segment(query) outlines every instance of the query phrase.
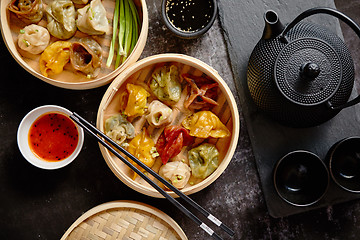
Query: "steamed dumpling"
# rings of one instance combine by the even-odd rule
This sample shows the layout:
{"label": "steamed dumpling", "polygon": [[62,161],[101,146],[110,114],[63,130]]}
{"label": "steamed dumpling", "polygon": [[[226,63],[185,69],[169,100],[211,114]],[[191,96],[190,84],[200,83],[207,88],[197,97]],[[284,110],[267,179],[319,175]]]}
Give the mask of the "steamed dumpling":
{"label": "steamed dumpling", "polygon": [[146,117],[147,120],[149,124],[156,127],[160,127],[168,125],[173,121],[174,116],[172,109],[158,100],[155,100],[150,103],[148,110],[149,114]]}
{"label": "steamed dumpling", "polygon": [[37,23],[42,19],[43,15],[43,7],[42,0],[13,0],[8,4],[8,9],[16,14],[18,18],[22,19],[24,22],[29,23]]}
{"label": "steamed dumpling", "polygon": [[207,177],[216,170],[219,165],[219,152],[216,147],[215,145],[208,143],[203,143],[203,144],[190,150],[188,153],[188,157],[191,170],[192,171],[192,175],[197,178],[204,179]]}
{"label": "steamed dumpling", "polygon": [[72,37],[76,32],[77,28],[75,23],[76,13],[74,5],[71,0],[55,0],[46,8],[47,18],[48,23],[47,28],[51,35],[60,39],[68,39]]}
{"label": "steamed dumpling", "polygon": [[179,77],[178,68],[174,65],[168,66],[166,65],[161,67],[156,68],[152,74],[152,78],[150,81],[150,88],[155,96],[160,100],[165,102],[169,104],[173,104],[179,101],[181,96],[182,87],[179,81]]}
{"label": "steamed dumpling", "polygon": [[120,114],[116,114],[105,121],[105,134],[113,140],[118,144],[122,144],[126,139],[131,139],[135,137],[135,130],[133,125],[129,122]]}
{"label": "steamed dumpling", "polygon": [[102,4],[101,0],[94,0],[89,4],[84,7],[85,8],[78,9],[78,16],[76,24],[79,30],[90,35],[101,35],[107,33],[109,30],[109,25],[108,20],[106,17],[106,11],[103,5]]}
{"label": "steamed dumpling", "polygon": [[44,50],[49,44],[50,39],[50,35],[47,29],[41,26],[35,24],[31,24],[22,29],[18,37],[18,46],[22,49],[32,54],[39,54],[44,51]]}
{"label": "steamed dumpling", "polygon": [[102,60],[102,48],[94,39],[90,38],[82,38],[77,41],[72,43],[70,55],[70,60],[73,68],[85,74],[90,78],[96,77],[100,71]]}
{"label": "steamed dumpling", "polygon": [[65,65],[69,62],[70,58],[70,51],[71,43],[68,41],[56,41],[48,46],[43,52],[40,56],[39,63],[40,70],[42,74],[46,77],[47,77],[61,73],[63,70]]}
{"label": "steamed dumpling", "polygon": [[162,165],[159,171],[160,176],[161,176],[167,180],[169,180],[174,187],[181,189],[186,185],[189,179],[191,174],[190,172],[190,168],[187,164],[180,161],[177,161],[173,162],[169,162],[164,165]]}

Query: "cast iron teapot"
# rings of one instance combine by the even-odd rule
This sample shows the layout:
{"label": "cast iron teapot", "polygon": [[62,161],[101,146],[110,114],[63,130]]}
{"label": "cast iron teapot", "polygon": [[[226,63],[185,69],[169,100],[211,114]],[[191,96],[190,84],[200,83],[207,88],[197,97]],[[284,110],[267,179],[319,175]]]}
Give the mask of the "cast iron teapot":
{"label": "cast iron teapot", "polygon": [[332,118],[343,109],[360,102],[360,96],[350,101],[349,100],[354,83],[354,64],[348,49],[340,37],[328,30],[315,24],[300,21],[309,16],[320,13],[324,13],[337,17],[351,27],[360,38],[360,28],[353,20],[337,10],[329,8],[312,8],[302,13],[286,26],[283,26],[275,12],[271,10],[264,13],[265,27],[262,38],[255,47],[252,53],[248,64],[247,77],[249,91],[256,105],[271,117],[282,124],[293,127],[310,127],[318,125]]}

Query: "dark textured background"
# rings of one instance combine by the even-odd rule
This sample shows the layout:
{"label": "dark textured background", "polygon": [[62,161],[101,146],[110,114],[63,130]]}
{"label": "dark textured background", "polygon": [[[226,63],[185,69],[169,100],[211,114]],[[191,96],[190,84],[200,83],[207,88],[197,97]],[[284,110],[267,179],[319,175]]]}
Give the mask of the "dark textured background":
{"label": "dark textured background", "polygon": [[[95,124],[97,109],[107,86],[95,89],[78,91],[62,89],[49,85],[37,79],[18,66],[1,41],[0,46],[0,70],[3,84],[0,90],[0,131],[2,135],[0,149],[0,239],[59,239],[71,224],[84,212],[102,203],[114,200],[135,200],[149,204],[167,213],[179,224],[190,239],[210,239],[207,235],[165,200],[148,197],[134,191],[118,180],[107,166],[100,153],[97,143],[90,136],[85,137],[84,147],[78,158],[70,165],[60,170],[48,171],[38,169],[27,163],[18,150],[16,142],[16,133],[18,125],[25,114],[39,105],[52,104],[60,105],[78,113]],[[239,143],[232,162],[220,178],[201,192],[191,195],[193,199],[212,212],[236,231],[236,239],[358,239],[360,232],[358,224],[360,216],[360,206],[357,200],[326,207],[316,210],[282,218],[273,218],[269,215],[265,202],[250,141],[243,115],[241,111],[241,129]],[[170,52],[184,53],[196,57],[214,67],[228,84],[239,101],[236,89],[226,42],[226,32],[222,33],[223,16],[218,19],[208,33],[199,39],[191,40],[182,40],[171,35],[162,22],[160,16],[160,0],[147,0],[149,15],[149,33],[148,40],[141,58],[159,53]],[[255,24],[246,20],[242,14],[247,8],[256,11],[273,7],[269,1],[243,1],[233,12],[243,19],[238,22],[239,27]],[[359,22],[359,2],[355,0],[347,1],[336,1],[336,6]],[[345,40],[351,48],[356,65],[359,66],[359,40],[343,27]],[[276,7],[288,12],[287,1],[276,1]],[[284,23],[296,16],[302,9],[293,9]],[[307,1],[296,0],[290,2],[300,5]],[[241,32],[241,34],[256,34],[253,32]],[[255,45],[255,42],[247,42],[246,45]],[[258,24],[263,24],[260,17]],[[231,239],[224,234],[224,239]],[[220,0],[223,4],[228,1]]]}
{"label": "dark textured background", "polygon": [[[264,12],[269,9],[276,11],[282,24],[286,24],[293,20],[296,16],[307,9],[319,6],[335,8],[334,1],[322,0],[315,3],[310,1],[302,1],[300,5],[298,1],[289,2],[285,1],[257,0],[244,3],[236,1],[219,1],[220,11],[220,20],[225,33],[225,37],[235,81],[241,103],[241,108],[250,138],[262,188],[269,214],[274,217],[282,217],[333,204],[358,198],[360,194],[346,193],[330,180],[329,189],[320,202],[308,207],[298,207],[292,206],[280,199],[273,186],[273,170],[277,161],[288,152],[300,149],[310,151],[316,154],[326,162],[326,155],[331,146],[338,141],[349,136],[360,135],[360,105],[355,106],[344,109],[334,118],[318,126],[307,128],[292,128],[281,125],[271,120],[256,107],[251,98],[247,85],[246,75],[248,60],[255,45],[260,39],[264,28]],[[327,14],[315,14],[302,21],[311,21],[321,26],[328,28],[328,31],[333,31],[342,37],[340,25],[336,18]],[[234,14],[242,5],[244,9],[241,14]],[[264,63],[259,63],[259,67],[266,67]],[[353,98],[358,94],[353,90]]]}

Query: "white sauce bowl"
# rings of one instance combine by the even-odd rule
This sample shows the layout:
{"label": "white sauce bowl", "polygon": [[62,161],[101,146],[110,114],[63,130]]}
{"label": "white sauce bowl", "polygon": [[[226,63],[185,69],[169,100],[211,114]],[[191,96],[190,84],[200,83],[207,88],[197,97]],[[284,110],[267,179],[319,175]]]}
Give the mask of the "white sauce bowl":
{"label": "white sauce bowl", "polygon": [[83,129],[75,123],[78,131],[78,141],[77,146],[72,154],[66,158],[62,160],[58,161],[47,161],[40,158],[34,154],[30,148],[28,138],[28,134],[31,127],[34,122],[42,115],[46,113],[57,112],[63,113],[68,116],[72,114],[72,112],[62,107],[54,105],[45,105],[34,109],[27,114],[22,120],[18,128],[17,137],[17,141],[19,149],[25,159],[30,163],[35,166],[39,168],[51,170],[61,168],[69,164],[77,157],[81,150],[83,145],[84,137]]}

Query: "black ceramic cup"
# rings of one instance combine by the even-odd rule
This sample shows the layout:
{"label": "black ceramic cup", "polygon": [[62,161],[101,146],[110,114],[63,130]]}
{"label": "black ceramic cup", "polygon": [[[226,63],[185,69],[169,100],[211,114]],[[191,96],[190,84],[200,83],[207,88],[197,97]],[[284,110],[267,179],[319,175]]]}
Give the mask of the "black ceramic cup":
{"label": "black ceramic cup", "polygon": [[334,145],[330,150],[328,155],[329,157],[329,166],[330,174],[335,183],[342,188],[347,191],[355,193],[360,193],[360,137],[355,136],[353,137],[345,138]]}
{"label": "black ceramic cup", "polygon": [[318,156],[311,152],[303,150],[297,150],[287,154],[278,161],[274,169],[273,179],[275,188],[278,194],[283,200],[292,205],[302,207],[311,205],[319,201],[323,197],[327,190],[329,183],[329,173],[325,164]]}
{"label": "black ceramic cup", "polygon": [[161,12],[163,21],[167,28],[174,34],[178,37],[185,39],[191,39],[198,38],[209,30],[213,24],[216,18],[218,10],[217,4],[217,0],[162,0]]}

